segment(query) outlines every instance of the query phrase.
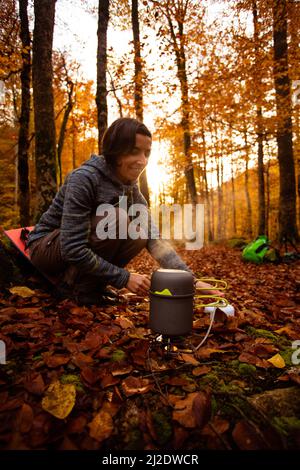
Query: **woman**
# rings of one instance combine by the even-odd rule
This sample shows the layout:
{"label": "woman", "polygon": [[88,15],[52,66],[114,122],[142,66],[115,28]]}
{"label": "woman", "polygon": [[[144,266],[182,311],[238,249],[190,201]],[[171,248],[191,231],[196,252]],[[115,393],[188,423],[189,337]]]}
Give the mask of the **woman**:
{"label": "woman", "polygon": [[[142,235],[137,238],[120,236],[120,226],[128,228],[132,222],[127,209],[134,204],[140,204],[145,215],[149,215],[147,204],[138,187],[138,178],[147,165],[151,149],[152,137],[150,132],[144,124],[132,118],[119,118],[105,132],[102,143],[102,156],[92,155],[90,159],[69,174],[49,208],[42,216],[29,237],[28,246],[33,264],[45,274],[59,276],[59,290],[67,295],[71,295],[79,304],[95,304],[103,302],[103,297],[107,291],[106,286],[111,285],[118,289],[125,287],[131,292],[141,295],[146,295],[150,287],[149,276],[138,273],[131,273],[125,269],[126,264],[132,259],[145,247],[163,268],[190,270],[167,242],[161,239],[150,217],[144,217],[145,222],[135,229]],[[211,286],[203,283],[200,286],[207,286],[209,293],[222,295],[219,291],[211,290]],[[104,213],[108,203],[113,210],[108,218]],[[103,232],[115,235],[104,238]]]}

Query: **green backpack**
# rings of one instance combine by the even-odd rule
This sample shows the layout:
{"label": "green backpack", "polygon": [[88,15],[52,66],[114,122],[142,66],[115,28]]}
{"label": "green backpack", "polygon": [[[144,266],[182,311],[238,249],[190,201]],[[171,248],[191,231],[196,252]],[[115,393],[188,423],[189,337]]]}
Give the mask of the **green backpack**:
{"label": "green backpack", "polygon": [[245,261],[249,261],[254,263],[259,264],[263,262],[266,255],[270,248],[270,243],[269,245],[268,237],[264,235],[259,235],[257,239],[251,242],[244,248],[242,253],[242,257]]}

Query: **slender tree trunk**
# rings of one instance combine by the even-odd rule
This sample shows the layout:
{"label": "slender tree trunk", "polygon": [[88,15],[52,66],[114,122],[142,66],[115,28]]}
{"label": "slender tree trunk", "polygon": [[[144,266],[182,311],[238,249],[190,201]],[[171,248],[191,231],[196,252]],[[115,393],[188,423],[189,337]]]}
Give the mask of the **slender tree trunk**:
{"label": "slender tree trunk", "polygon": [[30,101],[30,85],[31,63],[31,48],[28,15],[28,0],[19,0],[20,30],[20,34],[22,45],[22,60],[21,83],[21,111],[18,144],[18,202],[20,214],[20,223],[22,227],[30,224],[30,195],[29,172],[28,158],[29,140]]}
{"label": "slender tree trunk", "polygon": [[75,169],[76,167],[76,127],[74,117],[74,115],[72,115],[72,168]]}
{"label": "slender tree trunk", "polygon": [[[214,192],[212,184],[211,183],[210,198],[211,216],[211,226],[212,238],[212,242],[215,238],[215,213],[214,196]],[[213,175],[213,170],[212,173]]]}
{"label": "slender tree trunk", "polygon": [[132,24],[133,35],[134,49],[134,66],[135,70],[134,83],[135,92],[134,90],[134,98],[135,110],[137,119],[143,122],[143,75],[142,66],[141,51],[140,38],[139,19],[138,4],[138,0],[132,0],[131,16]]}
{"label": "slender tree trunk", "polygon": [[236,209],[235,190],[235,182],[233,164],[233,160],[231,157],[231,181],[232,207],[232,223],[233,235],[236,235],[237,231],[236,216]]}
{"label": "slender tree trunk", "polygon": [[270,211],[270,159],[269,159],[266,166],[266,234],[269,238],[270,231],[269,227]]}
{"label": "slender tree trunk", "polygon": [[218,156],[217,163],[217,176],[218,186],[217,190],[218,200],[218,212],[217,233],[217,239],[221,241],[223,229],[223,212],[222,214],[223,206],[223,192],[222,188],[223,180],[222,168],[220,159]]}
{"label": "slender tree trunk", "polygon": [[281,242],[298,240],[298,235],[296,223],[296,187],[292,135],[292,123],[291,88],[288,67],[287,23],[287,9],[286,0],[273,0],[273,31],[274,53],[273,73],[275,85],[277,118],[277,136],[278,156],[280,176],[279,219],[279,239]]}
{"label": "slender tree trunk", "polygon": [[73,96],[74,83],[70,80],[68,78],[68,83],[69,87],[68,92],[68,102],[65,108],[64,114],[60,131],[57,150],[58,157],[59,175],[59,184],[61,187],[62,183],[62,165],[61,158],[64,142],[67,125],[70,113],[71,113],[73,107],[73,103],[72,94]]}
{"label": "slender tree trunk", "polygon": [[34,7],[35,18],[33,40],[33,65],[32,63],[33,79],[34,116],[35,128],[35,153],[36,175],[36,190],[37,196],[36,219],[44,212],[48,209],[57,190],[56,161],[56,144],[53,91],[52,86],[53,73],[52,64],[52,51],[53,35],[55,12],[55,4],[56,0],[34,0]]}
{"label": "slender tree trunk", "polygon": [[248,169],[249,161],[249,157],[248,142],[247,131],[248,130],[244,129],[245,154],[245,189],[246,203],[247,209],[246,226],[247,236],[251,239],[253,235],[252,226],[252,210],[250,194],[249,189],[249,167]]}
{"label": "slender tree trunk", "polygon": [[257,6],[257,1],[253,0],[253,6],[252,10],[253,14],[254,34],[255,58],[255,68],[254,81],[257,95],[256,110],[256,127],[258,150],[258,163],[257,167],[258,183],[258,234],[264,234],[266,230],[265,186],[264,183],[264,162],[263,139],[263,133],[264,133],[262,117],[262,102],[261,89],[262,83],[260,70],[259,47],[259,30]]}
{"label": "slender tree trunk", "polygon": [[119,110],[119,117],[122,118],[123,116],[123,110],[122,103],[118,96],[117,95],[115,86],[112,75],[111,74],[109,70],[107,70],[110,78],[110,82],[112,91],[117,103]]}
{"label": "slender tree trunk", "polygon": [[[134,47],[134,62],[135,70],[134,83],[135,87],[134,98],[136,117],[140,122],[143,122],[143,77],[142,64],[141,51],[140,38],[139,21],[138,4],[138,0],[132,0],[132,5],[131,14],[133,35]],[[146,200],[149,205],[150,205],[149,189],[147,179],[147,175],[145,170],[141,175],[139,179],[139,183],[140,189]]]}
{"label": "slender tree trunk", "polygon": [[236,208],[235,187],[235,180],[234,169],[233,152],[233,148],[232,141],[233,143],[232,130],[232,123],[230,120],[229,125],[229,135],[230,147],[229,152],[231,156],[230,158],[231,176],[231,196],[232,218],[232,235],[236,235],[237,231],[236,214]]}
{"label": "slender tree trunk", "polygon": [[201,134],[202,138],[203,150],[204,175],[205,193],[206,215],[207,214],[208,236],[208,240],[211,241],[213,240],[211,225],[211,214],[210,203],[209,192],[207,176],[207,171],[206,150],[206,142],[204,128],[202,124]]}
{"label": "slender tree trunk", "polygon": [[98,123],[98,143],[99,155],[102,151],[102,138],[107,126],[107,116],[108,112],[107,107],[107,87],[106,83],[107,61],[107,33],[109,18],[109,0],[99,0],[98,9],[98,29],[97,34],[98,38],[97,61],[97,84],[96,99]]}

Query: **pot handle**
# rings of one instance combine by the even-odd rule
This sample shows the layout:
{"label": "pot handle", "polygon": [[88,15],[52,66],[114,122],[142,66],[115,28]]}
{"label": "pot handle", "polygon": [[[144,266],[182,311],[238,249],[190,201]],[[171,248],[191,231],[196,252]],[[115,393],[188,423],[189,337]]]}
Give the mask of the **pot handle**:
{"label": "pot handle", "polygon": [[195,308],[214,307],[224,307],[228,305],[230,305],[229,304],[228,300],[222,297],[217,296],[213,295],[195,295],[194,298],[195,300],[200,299],[215,299],[215,301],[214,302],[206,303],[195,303],[194,306]]}
{"label": "pot handle", "polygon": [[[228,286],[227,282],[223,280],[212,278],[208,278],[202,277],[204,278],[197,278],[195,282],[200,281],[211,283],[213,283],[212,288],[213,289],[222,290],[226,290]],[[207,288],[203,287],[204,288],[199,288],[195,287],[196,291],[199,290],[207,290]]]}
{"label": "pot handle", "polygon": [[[226,299],[217,295],[199,294],[194,296],[195,299],[215,299],[215,301],[207,304],[201,303],[196,303],[195,306],[196,308],[211,307],[226,307],[229,303]],[[210,283],[212,285],[212,289],[216,289],[221,291],[226,290],[227,286],[227,282],[226,281],[213,278],[199,278],[195,281],[201,281]],[[207,287],[195,287],[196,292],[203,290],[207,290]]]}

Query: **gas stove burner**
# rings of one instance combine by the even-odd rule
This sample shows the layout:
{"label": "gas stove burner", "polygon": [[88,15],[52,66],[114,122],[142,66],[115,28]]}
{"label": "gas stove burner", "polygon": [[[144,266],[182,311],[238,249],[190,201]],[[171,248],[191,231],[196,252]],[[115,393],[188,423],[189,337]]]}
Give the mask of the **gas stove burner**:
{"label": "gas stove burner", "polygon": [[155,345],[160,347],[164,355],[168,358],[175,357],[179,354],[184,352],[189,353],[193,352],[193,347],[189,341],[186,336],[178,336],[158,335],[152,340]]}

